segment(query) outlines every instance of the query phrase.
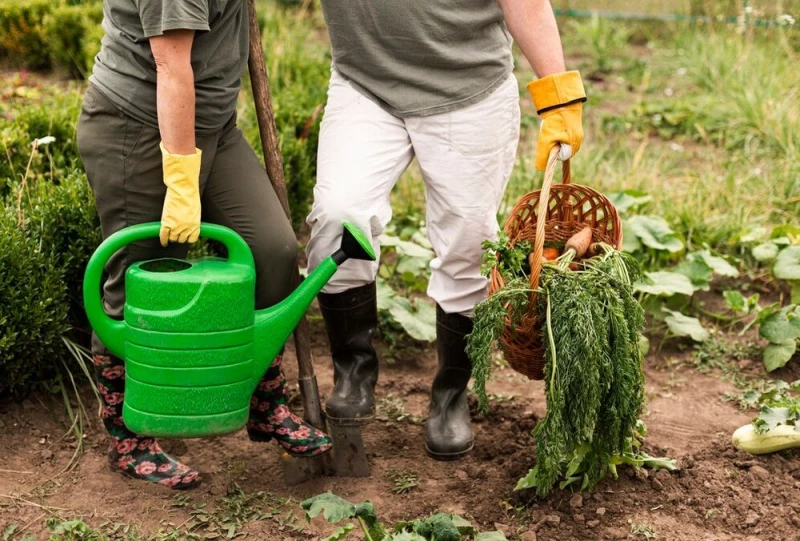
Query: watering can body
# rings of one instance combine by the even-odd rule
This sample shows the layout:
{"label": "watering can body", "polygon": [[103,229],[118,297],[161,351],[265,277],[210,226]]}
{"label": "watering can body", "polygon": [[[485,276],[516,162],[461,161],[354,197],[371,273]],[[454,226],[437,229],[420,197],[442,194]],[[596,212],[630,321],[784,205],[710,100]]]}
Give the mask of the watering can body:
{"label": "watering can body", "polygon": [[284,302],[265,310],[255,311],[255,268],[250,248],[232,229],[203,223],[200,235],[222,242],[228,250],[228,259],[204,258],[192,261],[163,259],[135,263],[126,271],[124,319],[116,322],[105,314],[100,297],[100,286],[103,268],[112,254],[130,243],[158,236],[160,223],[149,223],[126,228],[108,237],[89,260],[84,282],[84,300],[88,317],[94,331],[111,352],[125,361],[126,373],[123,419],[129,429],[141,435],[177,438],[211,436],[233,432],[243,427],[248,418],[250,395],[317,294],[346,258],[374,259],[371,245],[360,232],[346,224],[345,235],[351,246],[326,259]]}

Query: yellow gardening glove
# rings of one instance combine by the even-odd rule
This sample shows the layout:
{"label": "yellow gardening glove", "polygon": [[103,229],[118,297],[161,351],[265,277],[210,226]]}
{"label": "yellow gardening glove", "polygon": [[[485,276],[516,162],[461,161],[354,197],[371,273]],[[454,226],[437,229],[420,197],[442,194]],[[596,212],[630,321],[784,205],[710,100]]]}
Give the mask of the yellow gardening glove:
{"label": "yellow gardening glove", "polygon": [[199,183],[202,151],[197,149],[194,155],[176,155],[169,153],[161,142],[162,161],[164,181],[167,188],[162,214],[160,237],[161,244],[166,247],[169,241],[183,243],[187,242],[192,243],[197,241],[200,232],[201,210]]}
{"label": "yellow gardening glove", "polygon": [[578,71],[568,71],[547,76],[531,82],[527,86],[537,111],[541,118],[540,131],[537,143],[535,162],[536,168],[541,171],[545,170],[550,151],[559,144],[563,147],[558,157],[564,161],[579,151],[584,135],[582,124],[582,106],[587,97]]}

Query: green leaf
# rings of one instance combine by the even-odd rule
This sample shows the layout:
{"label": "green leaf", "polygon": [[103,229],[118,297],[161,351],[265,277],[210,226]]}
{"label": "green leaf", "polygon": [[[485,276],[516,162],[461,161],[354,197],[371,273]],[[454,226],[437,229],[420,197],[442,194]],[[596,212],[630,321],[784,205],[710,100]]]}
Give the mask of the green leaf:
{"label": "green leaf", "polygon": [[689,278],[692,284],[697,290],[708,291],[710,288],[710,283],[713,277],[713,270],[706,262],[699,258],[689,258],[673,268],[674,272],[681,274]]}
{"label": "green leaf", "polygon": [[19,527],[17,523],[12,523],[7,526],[3,531],[2,536],[2,540],[5,541],[9,540],[12,535],[17,531]]}
{"label": "green leaf", "polygon": [[346,538],[349,534],[354,528],[354,524],[346,524],[346,525],[337,529],[334,533],[329,536],[319,541],[339,541]]}
{"label": "green leaf", "polygon": [[399,296],[394,298],[388,310],[393,319],[415,340],[430,342],[434,341],[436,337],[436,310],[434,304],[426,300],[420,299],[416,299],[414,304],[407,299]]}
{"label": "green leaf", "polygon": [[800,226],[792,224],[783,224],[785,225],[778,226],[773,229],[770,236],[774,239],[784,237],[800,237]]}
{"label": "green leaf", "polygon": [[755,319],[753,323],[760,326],[763,322],[767,319],[774,314],[780,311],[781,309],[780,303],[776,302],[765,307],[758,312]]}
{"label": "green leaf", "polygon": [[378,277],[376,281],[377,307],[379,311],[388,311],[392,305],[394,299],[396,295],[390,285],[382,278]]}
{"label": "green leaf", "polygon": [[677,336],[689,336],[695,341],[702,342],[708,339],[710,335],[697,318],[687,316],[681,313],[664,308],[666,314],[665,321],[671,333]]}
{"label": "green leaf", "polygon": [[791,299],[790,299],[792,303],[796,305],[800,305],[800,281],[793,283],[790,295]]}
{"label": "green leaf", "polygon": [[663,218],[656,216],[637,215],[625,220],[626,229],[630,230],[640,241],[643,244],[649,248],[660,251],[667,251],[671,253],[677,253],[684,249],[684,244]]}
{"label": "green leaf", "polygon": [[762,408],[757,419],[758,420],[757,425],[760,431],[767,431],[775,428],[778,426],[790,424],[789,421],[793,421],[794,419],[790,413],[790,409],[786,407],[771,407],[767,406]]}
{"label": "green leaf", "polygon": [[300,507],[306,511],[306,519],[310,520],[323,513],[326,521],[330,523],[335,523],[355,517],[356,508],[353,504],[329,492],[312,497],[300,503]]}
{"label": "green leaf", "polygon": [[742,313],[747,314],[749,311],[747,300],[742,293],[736,290],[728,290],[723,292],[723,297],[728,308],[735,313]]}
{"label": "green leaf", "polygon": [[794,340],[800,336],[800,319],[794,313],[789,310],[793,307],[786,307],[779,311],[773,313],[763,319],[759,329],[759,334],[773,344],[780,344],[789,342]]}
{"label": "green leaf", "polygon": [[642,355],[642,356],[646,356],[650,349],[650,342],[648,338],[643,334],[639,335],[638,343],[639,349]]}
{"label": "green leaf", "polygon": [[645,192],[637,190],[624,190],[624,191],[613,193],[607,196],[619,213],[624,213],[628,210],[639,207],[651,201],[652,197]]}
{"label": "green leaf", "polygon": [[769,372],[771,372],[786,365],[786,364],[792,357],[796,351],[797,347],[796,341],[792,340],[784,343],[771,343],[765,348],[763,356],[765,368]]}
{"label": "green leaf", "polygon": [[531,468],[527,474],[523,478],[519,479],[514,489],[516,491],[524,490],[534,488],[536,481],[536,472],[535,468]]}
{"label": "green leaf", "polygon": [[763,227],[754,227],[756,228],[744,230],[739,236],[738,242],[745,244],[760,241],[767,238],[769,232]]}
{"label": "green leaf", "polygon": [[428,541],[417,533],[404,531],[402,532],[393,534],[387,541]]}
{"label": "green leaf", "polygon": [[432,251],[415,243],[407,241],[399,240],[395,247],[399,255],[427,260],[432,259],[434,255]]}
{"label": "green leaf", "polygon": [[625,220],[622,221],[623,229],[623,241],[622,248],[624,252],[630,253],[634,253],[642,249],[643,245],[637,236]]}
{"label": "green leaf", "polygon": [[773,242],[767,242],[755,246],[752,250],[753,257],[759,262],[766,262],[774,260],[777,256],[780,248]]}
{"label": "green leaf", "polygon": [[660,271],[662,272],[651,272],[645,273],[645,281],[633,285],[636,291],[657,295],[670,296],[676,294],[681,294],[689,296],[693,295],[696,290],[690,279],[685,275],[675,272]]}
{"label": "green leaf", "polygon": [[503,533],[499,531],[493,531],[491,532],[485,532],[477,534],[474,538],[475,541],[507,541],[507,537]]}
{"label": "green leaf", "polygon": [[377,514],[374,506],[371,502],[367,501],[356,506],[355,512],[355,516],[363,520],[367,528],[370,537],[374,540],[381,540],[388,536],[388,533],[382,523],[378,522]]}
{"label": "green leaf", "polygon": [[458,515],[453,514],[452,517],[452,521],[454,525],[459,531],[463,536],[468,536],[476,534],[476,530],[470,522],[463,518]]}
{"label": "green leaf", "polygon": [[705,250],[692,254],[693,258],[701,260],[712,269],[715,274],[726,277],[736,278],[740,274],[738,270],[726,260],[721,257],[712,255],[708,250]]}
{"label": "green leaf", "polygon": [[800,280],[800,245],[796,246],[790,246],[782,250],[777,257],[773,269],[774,276],[779,279],[793,281]]}

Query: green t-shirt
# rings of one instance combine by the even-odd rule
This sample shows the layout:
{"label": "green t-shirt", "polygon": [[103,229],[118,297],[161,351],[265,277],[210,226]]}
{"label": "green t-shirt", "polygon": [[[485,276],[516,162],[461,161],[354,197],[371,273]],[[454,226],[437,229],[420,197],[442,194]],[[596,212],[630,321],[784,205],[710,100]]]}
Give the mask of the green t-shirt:
{"label": "green t-shirt", "polygon": [[496,0],[321,0],[331,41],[334,67],[359,90],[395,116],[403,117],[433,115],[464,107],[480,100],[502,83],[513,69],[512,41],[505,25],[502,12]]}
{"label": "green t-shirt", "polygon": [[143,123],[154,127],[158,126],[156,102],[156,70],[148,38],[160,35],[169,30],[186,29],[196,30],[191,57],[195,80],[196,104],[196,130],[200,133],[217,131],[234,115],[242,75],[248,60],[248,20],[245,0],[104,0],[103,28],[105,32],[100,52],[97,56],[90,82],[124,112]]}

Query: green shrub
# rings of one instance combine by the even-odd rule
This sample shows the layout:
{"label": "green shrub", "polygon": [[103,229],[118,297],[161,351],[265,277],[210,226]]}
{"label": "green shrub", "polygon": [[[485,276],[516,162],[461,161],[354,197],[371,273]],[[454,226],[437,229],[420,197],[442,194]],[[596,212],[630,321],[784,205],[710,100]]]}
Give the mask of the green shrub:
{"label": "green shrub", "polygon": [[3,124],[0,128],[0,197],[8,193],[8,183],[19,181],[24,175],[31,157],[32,143],[34,139],[50,136],[55,137],[55,142],[39,149],[31,163],[29,181],[38,178],[47,178],[52,181],[81,165],[75,137],[76,126],[82,99],[80,92],[68,92],[46,98],[36,104],[31,104],[29,100],[17,100],[10,105],[5,115],[10,121]]}
{"label": "green shrub", "polygon": [[46,15],[52,8],[53,1],[49,0],[31,0],[23,2],[16,0],[0,0],[0,56],[5,56],[12,65],[26,66],[35,69],[42,69],[50,66],[48,38],[43,22]]}
{"label": "green shrub", "polygon": [[[326,101],[328,81],[330,74],[330,60],[324,48],[313,40],[317,29],[313,18],[298,16],[297,11],[284,9],[272,4],[267,4],[262,11],[265,15],[265,53],[269,74],[279,140],[282,154],[290,208],[295,229],[302,224],[310,208],[313,189],[316,179],[316,158],[322,109]],[[257,123],[249,85],[246,85],[246,98],[240,119],[240,125],[248,139],[261,156],[261,147]]]}
{"label": "green shrub", "polygon": [[28,237],[17,227],[14,213],[0,209],[0,372],[3,376],[0,380],[0,400],[23,396],[41,378],[51,371],[63,348],[62,337],[68,326],[66,290],[61,270],[37,242]]}
{"label": "green shrub", "polygon": [[87,38],[96,39],[97,35],[96,29],[100,27],[102,19],[102,5],[74,5],[57,7],[45,17],[44,22],[45,32],[49,39],[51,66],[68,70],[74,76],[82,78],[88,75],[87,67],[91,67],[94,56],[99,49],[99,43],[95,44]]}
{"label": "green shrub", "polygon": [[69,303],[68,320],[73,327],[88,334],[88,325],[83,307],[82,292],[83,277],[86,265],[93,252],[102,241],[102,236],[93,196],[84,172],[74,170],[58,180],[57,184],[45,181],[37,183],[28,190],[23,206],[26,233],[62,271]]}
{"label": "green shrub", "polygon": [[47,0],[0,0],[0,56],[13,67],[41,70],[53,68],[65,69],[76,77],[86,75],[99,46],[95,42],[98,37],[98,28],[102,18],[102,3],[91,1],[87,2]]}

